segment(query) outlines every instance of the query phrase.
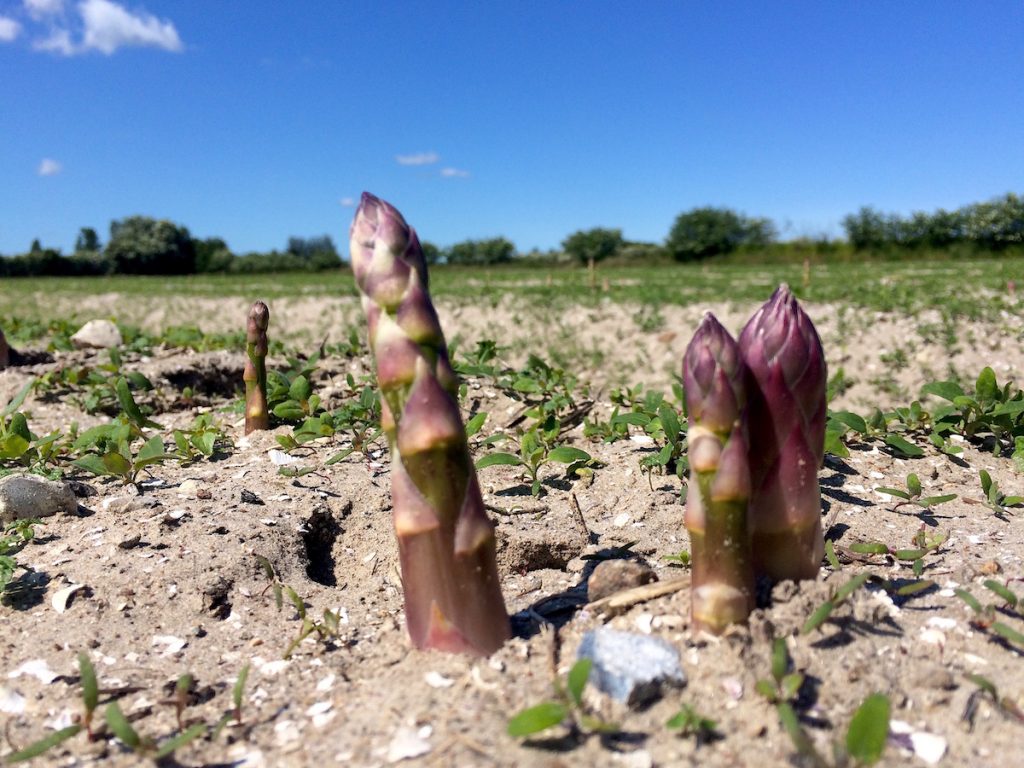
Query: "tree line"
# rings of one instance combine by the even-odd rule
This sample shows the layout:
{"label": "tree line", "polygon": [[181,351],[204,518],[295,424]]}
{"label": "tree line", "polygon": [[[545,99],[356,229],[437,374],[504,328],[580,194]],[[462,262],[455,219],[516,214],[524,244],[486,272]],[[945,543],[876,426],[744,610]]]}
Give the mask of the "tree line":
{"label": "tree line", "polygon": [[57,249],[43,247],[38,240],[34,240],[27,253],[0,259],[0,276],[88,276],[118,274],[175,275],[210,273],[234,273],[245,274],[290,271],[317,271],[338,268],[343,262],[330,235],[311,237],[289,237],[285,250],[234,255],[222,238],[193,238],[186,227],[174,223],[145,216],[132,216],[111,222],[108,241],[103,245],[96,230],[90,227],[80,228],[72,255],[64,255]]}
{"label": "tree line", "polygon": [[[590,264],[614,259],[622,263],[689,262],[733,254],[749,254],[754,258],[801,257],[814,253],[825,258],[874,254],[896,257],[918,253],[952,252],[956,254],[1016,252],[1024,251],[1024,198],[1011,193],[993,200],[967,205],[952,211],[917,212],[905,217],[866,206],[842,219],[845,240],[799,240],[780,243],[777,229],[771,219],[752,217],[724,207],[697,207],[678,215],[663,243],[628,242],[620,229],[594,228],[571,233],[557,250],[519,254],[514,243],[504,237],[463,241],[443,248],[427,241],[422,244],[428,264],[477,265],[568,261]],[[81,228],[72,254],[66,256],[35,241],[27,253],[0,259],[0,276],[50,275],[245,273],[292,271],[316,271],[336,268],[343,262],[330,235],[307,238],[290,237],[285,250],[234,255],[222,238],[195,239],[184,226],[143,216],[134,216],[111,222],[109,239],[104,246],[94,228]]]}

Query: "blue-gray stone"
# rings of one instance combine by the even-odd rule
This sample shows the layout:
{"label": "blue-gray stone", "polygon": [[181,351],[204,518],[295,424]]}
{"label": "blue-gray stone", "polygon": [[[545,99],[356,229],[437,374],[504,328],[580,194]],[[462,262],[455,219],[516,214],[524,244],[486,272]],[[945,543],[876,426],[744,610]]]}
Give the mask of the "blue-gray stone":
{"label": "blue-gray stone", "polygon": [[600,690],[633,708],[641,707],[658,698],[664,685],[682,687],[687,681],[680,663],[679,653],[671,644],[660,638],[602,627],[585,633],[577,652],[578,659],[588,658],[593,662],[589,680]]}

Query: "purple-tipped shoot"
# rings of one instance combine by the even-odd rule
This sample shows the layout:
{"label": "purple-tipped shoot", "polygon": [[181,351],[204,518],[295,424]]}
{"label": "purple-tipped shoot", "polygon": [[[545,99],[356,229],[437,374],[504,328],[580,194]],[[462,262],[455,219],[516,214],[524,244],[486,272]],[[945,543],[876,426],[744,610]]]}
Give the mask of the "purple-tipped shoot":
{"label": "purple-tipped shoot", "polygon": [[457,381],[450,364],[444,337],[428,292],[426,265],[417,235],[393,206],[365,192],[350,230],[352,267],[368,320],[370,345],[375,358],[382,403],[382,425],[390,440],[394,524],[399,546],[407,627],[415,647],[487,655],[498,649],[511,633],[497,572],[493,523],[486,516],[457,401]]}
{"label": "purple-tipped shoot", "polygon": [[824,553],[818,470],[824,458],[827,370],[820,339],[812,323],[786,285],[781,285],[744,327],[738,342],[747,369],[748,423],[752,493],[750,519],[755,570],[775,580],[816,578]]}
{"label": "purple-tipped shoot", "polygon": [[248,434],[256,430],[265,430],[269,428],[269,416],[267,396],[266,359],[268,344],[269,309],[263,301],[255,301],[248,314],[246,344],[247,357],[243,374],[245,386],[245,420],[244,433]]}
{"label": "purple-tipped shoot", "polygon": [[685,521],[691,542],[693,622],[696,626],[718,634],[731,624],[745,622],[754,605],[754,579],[747,522],[750,483],[746,440],[744,435],[743,412],[745,401],[743,364],[735,341],[713,315],[707,313],[684,354],[683,377],[689,423],[688,431],[690,474]]}

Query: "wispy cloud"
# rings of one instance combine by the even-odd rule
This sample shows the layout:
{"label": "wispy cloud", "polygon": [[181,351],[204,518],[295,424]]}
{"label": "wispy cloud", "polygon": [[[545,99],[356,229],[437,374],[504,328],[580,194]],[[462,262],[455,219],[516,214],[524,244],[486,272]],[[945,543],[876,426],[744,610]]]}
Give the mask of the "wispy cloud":
{"label": "wispy cloud", "polygon": [[16,20],[6,17],[0,16],[0,42],[10,42],[16,39],[20,33],[21,29],[21,25]]}
{"label": "wispy cloud", "polygon": [[64,9],[64,0],[23,0],[23,5],[25,9],[31,17],[38,20],[50,16],[60,15]]}
{"label": "wispy cloud", "polygon": [[467,178],[471,175],[468,171],[451,167],[446,167],[441,169],[440,174],[442,177],[449,178]]}
{"label": "wispy cloud", "polygon": [[35,21],[37,36],[33,43],[34,49],[70,56],[96,51],[109,55],[124,47],[151,47],[174,52],[183,51],[183,44],[173,22],[155,16],[142,9],[129,10],[123,5],[113,0],[82,0],[76,3],[73,13],[66,12],[65,0],[23,0],[25,12]]}
{"label": "wispy cloud", "polygon": [[436,163],[440,160],[440,156],[435,152],[423,152],[406,155],[395,155],[396,162],[405,166],[417,166],[428,165]]}
{"label": "wispy cloud", "polygon": [[353,207],[356,203],[355,199],[351,197],[343,197],[338,201],[342,207]]}
{"label": "wispy cloud", "polygon": [[109,55],[121,47],[130,46],[154,47],[176,52],[182,50],[182,43],[172,22],[160,19],[143,11],[133,13],[111,0],[85,0],[77,7],[84,23],[83,48],[95,49]]}
{"label": "wispy cloud", "polygon": [[75,46],[71,39],[70,33],[64,29],[54,29],[48,37],[37,40],[33,43],[33,47],[37,50],[59,53],[66,56],[74,55],[77,51]]}
{"label": "wispy cloud", "polygon": [[39,176],[53,176],[59,174],[62,170],[62,164],[56,160],[49,158],[44,158],[40,163],[37,172]]}

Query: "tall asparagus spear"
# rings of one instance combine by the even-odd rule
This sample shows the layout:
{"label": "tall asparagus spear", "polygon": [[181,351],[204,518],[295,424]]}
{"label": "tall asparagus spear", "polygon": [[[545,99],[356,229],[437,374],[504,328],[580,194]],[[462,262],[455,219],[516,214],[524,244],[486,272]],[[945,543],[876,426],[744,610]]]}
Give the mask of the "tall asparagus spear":
{"label": "tall asparagus spear", "polygon": [[244,433],[248,434],[256,430],[265,430],[269,428],[269,417],[267,397],[266,358],[268,351],[268,343],[269,309],[263,301],[255,301],[250,309],[247,322],[247,358],[243,374],[246,391]]}
{"label": "tall asparagus spear", "polygon": [[691,540],[692,576],[692,612],[695,625],[720,634],[728,625],[745,621],[754,606],[754,576],[747,523],[750,483],[743,415],[745,402],[743,365],[736,342],[711,313],[706,313],[687,349],[683,363],[683,377],[689,424],[688,430],[690,475],[685,521]]}
{"label": "tall asparagus spear", "polygon": [[392,205],[364,192],[350,232],[352,266],[368,320],[370,345],[376,361],[378,382],[382,396],[382,422],[391,447],[393,516],[399,546],[407,625],[413,644],[418,647],[486,655],[497,649],[511,634],[496,568],[494,527],[486,515],[457,402],[457,381],[449,361],[445,340],[429,296],[426,265],[416,233]]}
{"label": "tall asparagus spear", "polygon": [[776,580],[816,578],[824,552],[820,491],[817,474],[824,457],[827,371],[821,343],[814,326],[785,283],[776,290],[768,302],[757,311],[741,332],[738,344],[747,367],[748,420],[752,498],[750,513],[755,570]]}

